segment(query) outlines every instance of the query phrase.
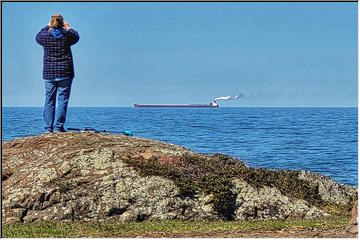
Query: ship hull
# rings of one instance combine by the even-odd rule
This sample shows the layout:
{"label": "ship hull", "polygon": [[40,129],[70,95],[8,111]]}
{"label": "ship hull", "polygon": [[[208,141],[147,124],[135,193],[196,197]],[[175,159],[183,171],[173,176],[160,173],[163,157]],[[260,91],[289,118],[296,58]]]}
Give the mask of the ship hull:
{"label": "ship hull", "polygon": [[208,104],[134,104],[134,108],[216,108],[219,106],[215,106]]}

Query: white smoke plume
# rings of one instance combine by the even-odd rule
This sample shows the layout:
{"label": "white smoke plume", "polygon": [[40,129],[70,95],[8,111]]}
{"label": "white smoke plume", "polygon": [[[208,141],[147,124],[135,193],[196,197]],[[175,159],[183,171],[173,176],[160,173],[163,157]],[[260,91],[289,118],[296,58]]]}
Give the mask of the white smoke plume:
{"label": "white smoke plume", "polygon": [[226,101],[233,100],[241,98],[245,97],[244,96],[244,95],[240,93],[241,94],[238,94],[233,96],[227,95],[229,96],[221,96],[214,99],[214,101]]}

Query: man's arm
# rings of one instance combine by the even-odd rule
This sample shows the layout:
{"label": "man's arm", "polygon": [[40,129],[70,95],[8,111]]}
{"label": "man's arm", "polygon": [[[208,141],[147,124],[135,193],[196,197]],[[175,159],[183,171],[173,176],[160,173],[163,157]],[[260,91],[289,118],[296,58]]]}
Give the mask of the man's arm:
{"label": "man's arm", "polygon": [[78,32],[71,28],[69,24],[69,23],[64,20],[64,27],[67,32],[69,41],[69,45],[73,45],[79,41],[79,36]]}
{"label": "man's arm", "polygon": [[73,45],[79,41],[79,36],[78,32],[71,28],[69,28],[67,32],[68,36],[69,45]]}
{"label": "man's arm", "polygon": [[41,45],[43,46],[44,44],[44,40],[47,35],[47,32],[49,28],[48,24],[46,27],[42,28],[38,34],[36,36],[36,42]]}

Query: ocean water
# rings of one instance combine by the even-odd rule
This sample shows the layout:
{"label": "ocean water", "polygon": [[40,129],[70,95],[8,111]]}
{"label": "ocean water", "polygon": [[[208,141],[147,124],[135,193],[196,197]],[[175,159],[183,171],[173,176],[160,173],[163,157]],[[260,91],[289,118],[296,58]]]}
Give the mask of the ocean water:
{"label": "ocean water", "polygon": [[[219,108],[215,109],[157,108],[146,109],[132,108],[69,108],[66,126],[75,128],[92,127],[99,130],[116,131],[131,130],[135,136],[154,139],[184,146],[201,153],[222,153],[237,157],[253,167],[265,167],[279,169],[286,169],[307,170],[329,176],[341,183],[357,186],[358,172],[358,131],[357,108]],[[42,108],[2,108],[2,141],[10,140],[19,137],[43,133]]]}

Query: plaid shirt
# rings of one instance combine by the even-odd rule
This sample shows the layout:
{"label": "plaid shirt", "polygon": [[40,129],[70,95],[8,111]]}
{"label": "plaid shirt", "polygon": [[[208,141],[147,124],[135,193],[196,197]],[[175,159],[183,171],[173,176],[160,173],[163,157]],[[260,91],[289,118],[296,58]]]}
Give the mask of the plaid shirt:
{"label": "plaid shirt", "polygon": [[65,77],[74,78],[74,71],[72,54],[70,46],[78,42],[79,38],[79,34],[75,30],[71,29],[63,31],[63,37],[59,38],[55,38],[48,30],[50,28],[46,26],[37,34],[36,39],[37,43],[43,46],[44,50],[43,65],[43,79],[49,80],[53,80],[56,78],[61,78]]}

